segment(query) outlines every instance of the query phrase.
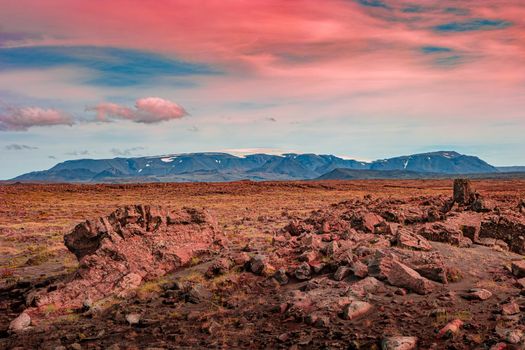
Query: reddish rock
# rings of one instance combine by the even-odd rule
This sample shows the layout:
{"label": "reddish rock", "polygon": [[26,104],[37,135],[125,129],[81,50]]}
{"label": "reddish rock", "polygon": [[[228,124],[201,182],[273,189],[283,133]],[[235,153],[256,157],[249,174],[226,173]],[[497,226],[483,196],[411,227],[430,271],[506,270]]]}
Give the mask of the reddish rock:
{"label": "reddish rock", "polygon": [[400,261],[416,271],[422,276],[433,281],[445,284],[448,283],[449,268],[445,264],[443,257],[437,252],[416,251],[396,248],[393,252]]}
{"label": "reddish rock", "polygon": [[18,332],[23,331],[29,328],[31,324],[31,317],[25,312],[21,314],[18,317],[11,321],[9,326],[9,330],[13,332]]}
{"label": "reddish rock", "polygon": [[232,259],[235,264],[235,265],[239,265],[241,266],[247,264],[250,260],[251,259],[249,255],[245,252],[240,252],[232,256]]}
{"label": "reddish rock", "polygon": [[350,286],[348,291],[349,295],[353,295],[357,297],[363,297],[369,293],[373,294],[379,291],[384,290],[384,286],[383,282],[382,282],[377,279],[373,277],[368,277],[356,282]]}
{"label": "reddish rock", "polygon": [[370,263],[368,266],[369,271],[369,275],[385,280],[393,286],[402,287],[420,294],[426,294],[432,291],[435,286],[431,281],[423,277],[416,271],[400,262],[393,255],[384,255],[383,253],[379,253]]}
{"label": "reddish rock", "polygon": [[347,266],[339,266],[333,276],[334,280],[339,281],[343,280],[343,279],[351,274],[352,270]]}
{"label": "reddish rock", "polygon": [[362,301],[354,300],[356,301],[353,301],[349,304],[344,307],[342,317],[347,320],[352,320],[360,317],[364,315],[369,312],[372,308],[372,304]]}
{"label": "reddish rock", "polygon": [[523,331],[519,329],[510,328],[506,328],[505,326],[496,325],[496,333],[505,341],[511,344],[516,344],[520,343],[524,336]]}
{"label": "reddish rock", "polygon": [[484,289],[475,288],[470,290],[466,293],[462,294],[462,297],[469,300],[481,300],[481,301],[489,299],[492,295],[493,294],[489,291],[485,289]]}
{"label": "reddish rock", "polygon": [[369,212],[365,212],[358,215],[353,218],[352,222],[352,226],[357,229],[367,232],[374,233],[376,226],[382,225],[385,220],[380,215],[373,213]]}
{"label": "reddish rock", "polygon": [[294,272],[295,277],[299,280],[307,280],[311,278],[311,268],[309,264],[305,262],[302,263],[302,264],[298,266]]}
{"label": "reddish rock", "polygon": [[135,205],[119,208],[108,216],[93,220],[89,220],[78,225],[64,239],[66,246],[79,258],[79,268],[73,280],[50,293],[40,293],[35,300],[38,307],[51,304],[59,308],[80,308],[86,298],[96,301],[109,295],[126,296],[144,280],[159,277],[176,268],[188,263],[195,254],[209,249],[220,236],[216,222],[207,212],[188,208],[174,211],[154,206]]}
{"label": "reddish rock", "polygon": [[396,233],[398,228],[398,224],[393,223],[389,223],[385,221],[379,223],[374,226],[374,232],[375,234],[379,234],[392,235]]}
{"label": "reddish rock", "polygon": [[438,338],[446,338],[451,337],[458,333],[460,329],[463,324],[463,321],[459,319],[455,319],[451,321],[440,330],[437,335]]}
{"label": "reddish rock", "polygon": [[511,265],[511,268],[512,272],[516,277],[521,278],[525,277],[525,260],[519,260],[517,261],[513,261]]}
{"label": "reddish rock", "polygon": [[427,223],[420,229],[418,233],[425,238],[431,241],[443,242],[448,243],[454,245],[459,245],[462,240],[463,236],[462,231],[455,225],[450,223],[444,222],[438,222],[434,223]]}
{"label": "reddish rock", "polygon": [[463,235],[473,241],[475,241],[478,239],[481,228],[481,215],[477,213],[467,212],[462,212],[455,216],[449,217],[445,222],[449,225],[453,226],[461,231]]}
{"label": "reddish rock", "polygon": [[426,251],[430,251],[433,249],[429,242],[422,236],[418,234],[416,234],[405,228],[400,228],[398,231],[394,241],[396,245],[402,248],[409,249]]}
{"label": "reddish rock", "polygon": [[284,231],[289,233],[290,235],[294,236],[298,236],[302,234],[305,230],[304,228],[299,221],[300,220],[294,219],[284,228]]}
{"label": "reddish rock", "polygon": [[510,251],[520,254],[525,254],[525,219],[523,216],[514,214],[504,214],[506,215],[491,216],[482,222],[479,237],[482,238],[493,238],[501,240],[508,244]]}
{"label": "reddish rock", "polygon": [[503,315],[514,315],[520,313],[520,307],[516,302],[512,301],[501,306],[501,310]]}
{"label": "reddish rock", "polygon": [[397,336],[393,336],[384,339],[381,344],[381,350],[413,350],[417,348],[418,337]]}
{"label": "reddish rock", "polygon": [[205,274],[209,277],[211,277],[224,274],[228,272],[232,266],[232,262],[230,259],[226,258],[219,258],[212,263]]}
{"label": "reddish rock", "polygon": [[366,277],[368,274],[368,266],[361,262],[362,261],[356,260],[358,261],[354,261],[351,265],[351,270],[355,276],[362,278]]}
{"label": "reddish rock", "polygon": [[305,252],[298,257],[298,260],[302,262],[307,262],[309,263],[315,261],[317,258],[317,254],[315,251],[311,250]]}

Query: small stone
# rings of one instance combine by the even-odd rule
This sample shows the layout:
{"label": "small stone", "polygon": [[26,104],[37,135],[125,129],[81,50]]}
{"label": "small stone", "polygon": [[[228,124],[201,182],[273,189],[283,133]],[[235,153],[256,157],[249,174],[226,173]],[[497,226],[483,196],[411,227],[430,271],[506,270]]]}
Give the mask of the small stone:
{"label": "small stone", "polygon": [[220,258],[213,262],[213,263],[209,268],[206,273],[206,276],[211,277],[224,274],[227,273],[232,266],[232,262],[230,259],[226,258]]}
{"label": "small stone", "polygon": [[523,337],[523,333],[521,330],[517,329],[500,329],[496,328],[496,333],[505,341],[512,344],[516,344],[520,342],[521,341]]}
{"label": "small stone", "polygon": [[315,251],[308,251],[306,252],[305,252],[298,257],[298,260],[302,262],[306,262],[309,263],[314,261],[317,259],[317,255]]}
{"label": "small stone", "polygon": [[345,266],[339,266],[335,273],[334,274],[333,278],[337,281],[341,281],[351,273],[351,269],[349,267]]}
{"label": "small stone", "polygon": [[319,274],[326,266],[326,264],[319,262],[311,262],[310,265],[314,273]]}
{"label": "small stone", "polygon": [[262,275],[267,267],[268,263],[268,258],[264,256],[261,255],[257,255],[250,259],[250,268],[253,273],[258,275]]}
{"label": "small stone", "polygon": [[502,305],[502,314],[505,315],[514,315],[520,313],[520,308],[518,304],[516,302],[512,301],[512,302]]}
{"label": "small stone", "polygon": [[474,289],[469,290],[467,293],[462,295],[463,298],[469,300],[485,300],[489,299],[492,295],[493,294],[489,291],[485,289],[474,288]]}
{"label": "small stone", "polygon": [[93,304],[93,302],[90,298],[86,298],[85,300],[84,298],[83,304],[83,308],[84,310],[88,310],[92,308]]}
{"label": "small stone", "polygon": [[517,284],[520,288],[525,289],[525,278],[521,278],[517,280]]}
{"label": "small stone", "polygon": [[437,337],[439,338],[443,338],[450,337],[458,333],[463,323],[464,322],[459,319],[454,319],[442,328],[438,333]]}
{"label": "small stone", "polygon": [[512,272],[516,277],[521,278],[525,277],[525,260],[520,260],[518,261],[513,261],[511,265],[511,268]]}
{"label": "small stone", "polygon": [[324,251],[325,255],[330,256],[334,255],[337,251],[339,247],[337,241],[332,241],[328,243],[324,249]]}
{"label": "small stone", "polygon": [[330,323],[330,319],[329,317],[325,315],[320,315],[322,316],[318,316],[313,325],[316,327],[322,328],[324,327],[328,327]]}
{"label": "small stone", "polygon": [[74,343],[70,345],[70,348],[73,350],[82,350],[82,346],[78,343]]}
{"label": "small stone", "polygon": [[244,265],[249,262],[251,258],[250,257],[246,252],[241,252],[233,256],[233,260],[236,266],[237,265]]}
{"label": "small stone", "polygon": [[284,268],[280,268],[282,269],[277,270],[273,277],[280,285],[286,285],[289,281],[286,271]]}
{"label": "small stone", "polygon": [[427,239],[420,235],[412,232],[409,230],[404,228],[400,228],[398,232],[395,239],[397,245],[402,248],[407,249],[426,251],[430,251],[434,249],[430,244]]}
{"label": "small stone", "polygon": [[31,322],[31,317],[25,312],[21,314],[10,323],[9,330],[16,332],[25,330],[26,329],[30,326]]}
{"label": "small stone", "polygon": [[299,280],[307,280],[311,278],[311,268],[309,264],[305,262],[302,263],[302,264],[297,267],[294,273],[295,277]]}
{"label": "small stone", "polygon": [[141,317],[141,315],[137,313],[131,313],[127,315],[126,316],[126,320],[129,324],[130,325],[135,325],[139,324]]}
{"label": "small stone", "polygon": [[361,301],[356,300],[345,306],[343,310],[343,318],[349,320],[351,320],[359,317],[362,316],[367,313],[372,309],[372,305],[369,303]]}
{"label": "small stone", "polygon": [[381,345],[382,350],[411,350],[416,349],[418,340],[418,337],[399,336],[393,336],[384,339]]}
{"label": "small stone", "polygon": [[281,342],[286,342],[289,338],[289,333],[283,333],[281,334],[276,338]]}
{"label": "small stone", "polygon": [[208,322],[204,323],[201,329],[202,329],[202,331],[208,334],[213,335],[217,333],[217,332],[220,328],[220,324],[214,321],[210,321],[212,322]]}
{"label": "small stone", "polygon": [[208,289],[203,286],[199,284],[199,285],[192,286],[185,295],[186,301],[195,304],[199,303],[206,300],[210,300],[212,296],[212,294]]}
{"label": "small stone", "polygon": [[368,276],[368,266],[363,263],[359,261],[356,261],[352,263],[351,268],[352,271],[355,276],[362,278],[364,278]]}

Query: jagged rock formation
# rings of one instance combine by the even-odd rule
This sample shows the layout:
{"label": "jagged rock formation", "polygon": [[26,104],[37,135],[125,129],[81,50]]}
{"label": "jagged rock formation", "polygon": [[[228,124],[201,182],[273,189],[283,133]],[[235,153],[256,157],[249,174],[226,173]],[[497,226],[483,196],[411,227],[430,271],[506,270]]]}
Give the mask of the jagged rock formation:
{"label": "jagged rock formation", "polygon": [[87,299],[95,301],[110,295],[126,297],[143,282],[163,275],[168,272],[189,262],[194,255],[208,249],[221,238],[215,219],[207,212],[189,208],[178,210],[169,210],[161,207],[136,205],[119,208],[108,216],[86,221],[78,225],[64,237],[65,244],[79,259],[79,268],[71,280],[59,285],[55,291],[36,294],[32,302],[33,306],[40,307],[51,304],[60,308],[77,308],[82,306],[83,301]]}

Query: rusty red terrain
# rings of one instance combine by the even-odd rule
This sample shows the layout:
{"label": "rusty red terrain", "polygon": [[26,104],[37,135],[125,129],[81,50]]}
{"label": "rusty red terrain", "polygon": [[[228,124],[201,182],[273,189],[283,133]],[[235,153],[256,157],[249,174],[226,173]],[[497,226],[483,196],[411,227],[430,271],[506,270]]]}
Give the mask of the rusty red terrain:
{"label": "rusty red terrain", "polygon": [[259,348],[305,349],[318,348],[363,349],[520,349],[525,341],[521,307],[525,307],[525,261],[525,226],[524,203],[525,183],[514,181],[451,182],[439,181],[278,182],[270,183],[111,185],[9,185],[1,187],[2,287],[1,291],[0,348],[86,349]]}

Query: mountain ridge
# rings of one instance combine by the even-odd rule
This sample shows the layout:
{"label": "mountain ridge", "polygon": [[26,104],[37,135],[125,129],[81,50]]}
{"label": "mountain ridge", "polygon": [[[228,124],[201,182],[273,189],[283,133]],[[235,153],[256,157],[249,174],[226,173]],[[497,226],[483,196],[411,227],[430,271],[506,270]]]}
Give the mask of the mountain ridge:
{"label": "mountain ridge", "polygon": [[[299,180],[316,179],[338,169],[369,171],[368,173],[359,173],[363,176],[382,176],[370,171],[381,172],[383,176],[398,176],[403,177],[411,174],[418,177],[431,177],[435,174],[454,174],[499,173],[498,169],[477,157],[462,154],[452,151],[436,151],[376,160],[371,162],[366,162],[350,159],[345,159],[332,155],[307,153],[303,154],[291,153],[272,155],[262,153],[239,156],[218,152],[184,153],[155,156],[103,159],[87,159],[69,160],[59,163],[47,170],[27,173],[11,179],[15,181],[83,182],[180,182],[255,180]],[[383,173],[388,170],[394,173]]]}

